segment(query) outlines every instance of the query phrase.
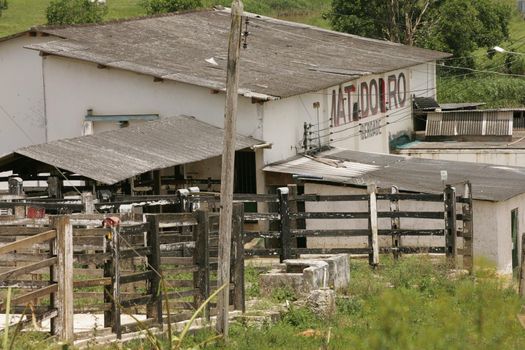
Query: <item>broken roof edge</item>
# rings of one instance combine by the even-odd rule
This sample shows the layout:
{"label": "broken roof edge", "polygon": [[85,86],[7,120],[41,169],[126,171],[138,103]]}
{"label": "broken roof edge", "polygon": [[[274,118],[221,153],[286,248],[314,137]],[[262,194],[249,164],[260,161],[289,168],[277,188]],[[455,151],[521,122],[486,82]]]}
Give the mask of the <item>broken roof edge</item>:
{"label": "broken roof edge", "polygon": [[[405,164],[409,166],[415,164],[421,166],[421,170],[425,170],[425,166],[430,166],[437,160],[409,156],[407,155],[371,153],[334,148],[319,154],[330,160],[337,160],[363,164],[372,164],[365,162],[361,162],[357,159],[348,158],[343,155],[338,156],[338,152],[348,152],[360,155],[381,155],[389,158],[394,162],[386,162],[375,169],[359,169],[357,174],[338,174],[329,170],[338,168],[327,163],[323,164],[329,169],[318,169],[312,168],[310,173],[301,165],[293,165],[289,163],[303,159],[314,160],[302,154],[296,155],[284,160],[266,165],[262,170],[268,172],[289,174],[302,181],[334,184],[358,187],[374,184],[380,187],[384,184],[388,187],[395,185],[401,190],[407,192],[438,194],[443,192],[431,186],[424,186],[404,181],[385,178],[384,173],[390,169],[397,170]],[[496,202],[503,202],[525,194],[524,188],[503,192],[486,191],[484,186],[481,191],[474,191],[472,198],[479,201]],[[479,167],[486,167],[504,170],[508,172],[525,172],[525,167],[495,165],[488,163],[475,163],[460,161],[445,161],[438,161],[449,165],[468,166],[479,172]],[[465,177],[462,181],[467,181],[471,178]],[[512,179],[506,179],[507,185]],[[475,178],[473,184],[476,184]]]}

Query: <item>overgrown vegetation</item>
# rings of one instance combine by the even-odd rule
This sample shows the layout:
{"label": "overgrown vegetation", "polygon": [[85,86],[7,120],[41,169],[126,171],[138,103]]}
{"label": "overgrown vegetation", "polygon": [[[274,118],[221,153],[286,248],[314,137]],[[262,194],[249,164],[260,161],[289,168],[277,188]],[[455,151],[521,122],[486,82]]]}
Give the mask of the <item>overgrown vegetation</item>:
{"label": "overgrown vegetation", "polygon": [[[351,261],[351,286],[337,299],[337,314],[331,319],[321,319],[303,307],[291,305],[278,324],[263,324],[258,327],[232,324],[228,344],[214,337],[214,330],[208,329],[183,338],[182,348],[192,348],[198,344],[207,349],[337,349],[376,350],[401,349],[405,350],[418,349],[495,349],[508,350],[525,348],[525,332],[516,317],[523,305],[511,283],[497,276],[493,268],[478,265],[475,276],[452,276],[447,266],[428,257],[405,257],[396,263],[384,257],[378,270],[372,270],[365,261]],[[21,335],[14,349],[36,349],[53,348],[52,342],[34,334],[29,333]],[[151,349],[151,341],[144,339],[125,345],[129,349]],[[284,290],[277,292],[274,302],[293,299],[293,295]],[[157,338],[163,349],[168,349],[167,338]],[[250,273],[253,277],[257,273],[252,269]],[[109,346],[105,349],[116,349],[116,346]]]}
{"label": "overgrown vegetation", "polygon": [[98,23],[102,22],[108,11],[106,5],[98,2],[99,1],[85,0],[52,0],[46,11],[46,15],[48,24],[56,25],[73,24]]}
{"label": "overgrown vegetation", "polygon": [[[322,320],[304,308],[291,307],[278,324],[259,327],[232,326],[230,343],[212,345],[208,349],[325,349],[432,349],[525,349],[525,333],[516,318],[521,306],[521,302],[514,289],[506,282],[498,278],[493,269],[486,267],[479,269],[475,277],[466,277],[451,278],[446,266],[421,257],[407,257],[397,264],[387,260],[378,271],[372,271],[364,261],[352,262],[352,283],[347,293],[339,298],[337,303],[338,313],[332,320]],[[209,333],[195,335],[188,345],[197,343]],[[330,333],[330,343],[325,344]]]}
{"label": "overgrown vegetation", "polygon": [[525,105],[525,78],[516,77],[500,76],[492,74],[475,74],[477,75],[458,76],[454,77],[446,76],[439,78],[438,85],[438,102],[485,102],[488,104],[483,107],[489,108],[508,107],[516,107]]}

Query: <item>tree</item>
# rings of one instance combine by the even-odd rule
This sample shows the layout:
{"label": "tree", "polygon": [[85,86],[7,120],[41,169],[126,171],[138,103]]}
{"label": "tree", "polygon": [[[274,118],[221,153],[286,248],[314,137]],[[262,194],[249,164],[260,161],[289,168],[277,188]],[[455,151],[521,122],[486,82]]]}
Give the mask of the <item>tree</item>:
{"label": "tree", "polygon": [[0,0],[0,17],[2,14],[2,10],[4,10],[8,8],[8,1],[6,0]]}
{"label": "tree", "polygon": [[333,27],[337,30],[365,36],[413,45],[415,41],[416,35],[424,20],[430,12],[440,1],[438,0],[358,0],[354,1],[340,0],[333,0],[332,5],[332,11],[329,16]]}
{"label": "tree", "polygon": [[47,10],[47,16],[48,24],[58,24],[56,25],[71,24],[98,23],[103,21],[104,17],[107,13],[107,8],[105,4],[102,4],[95,0],[52,0]]}
{"label": "tree", "polygon": [[201,0],[144,0],[140,3],[146,10],[147,13],[151,15],[153,14],[166,13],[189,10],[197,8],[202,7]]}
{"label": "tree", "polygon": [[332,10],[329,16],[334,29],[360,35],[450,52],[455,56],[456,64],[471,67],[475,64],[471,55],[473,51],[481,47],[490,48],[505,40],[509,35],[508,25],[511,17],[511,9],[504,0],[358,0],[354,1],[340,0],[332,0]]}

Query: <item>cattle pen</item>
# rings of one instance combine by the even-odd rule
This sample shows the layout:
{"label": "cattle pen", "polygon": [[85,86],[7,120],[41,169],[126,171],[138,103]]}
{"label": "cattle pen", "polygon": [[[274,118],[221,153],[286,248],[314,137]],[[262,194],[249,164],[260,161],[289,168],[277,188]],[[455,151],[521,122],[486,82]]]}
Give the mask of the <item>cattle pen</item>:
{"label": "cattle pen", "polygon": [[[12,326],[28,326],[41,325],[40,330],[56,335],[60,340],[81,345],[96,337],[110,340],[123,339],[146,328],[161,331],[171,324],[190,319],[197,308],[217,289],[218,211],[219,195],[215,193],[195,193],[181,191],[175,196],[118,197],[113,202],[95,203],[88,196],[78,199],[21,198],[0,202],[0,207],[10,214],[0,216],[0,288],[11,293],[10,306],[2,302],[0,312],[14,315]],[[452,267],[473,271],[473,232],[472,201],[470,184],[466,182],[464,194],[458,197],[453,187],[447,185],[442,194],[401,193],[394,188],[387,192],[370,187],[367,195],[334,195],[298,194],[296,185],[280,188],[275,195],[235,194],[233,215],[230,311],[241,313],[245,311],[245,291],[244,270],[246,261],[254,257],[272,257],[281,261],[310,254],[328,254],[347,253],[353,256],[367,256],[372,267],[380,265],[380,254],[392,254],[397,260],[402,254],[429,253],[446,255]],[[312,237],[321,238],[366,239],[366,246],[343,245],[333,248],[308,248],[308,239]],[[366,204],[367,211],[310,211],[305,204],[323,202],[343,204],[358,202]],[[100,315],[98,327],[81,328],[74,323],[83,315]],[[204,309],[203,320],[213,317],[216,305],[212,302]],[[419,203],[419,211],[407,211],[404,202]],[[368,222],[368,229],[356,229],[352,223],[359,220]],[[322,220],[323,229],[310,228],[312,220]],[[264,246],[245,245],[254,239],[265,242]],[[348,226],[342,230],[332,223],[343,220]],[[428,222],[440,222],[444,228],[434,229]],[[416,223],[403,227],[406,218]],[[257,212],[247,203],[257,203]],[[137,208],[156,213],[138,213]],[[438,211],[434,209],[436,204],[443,208]],[[126,205],[127,213],[120,213]]]}

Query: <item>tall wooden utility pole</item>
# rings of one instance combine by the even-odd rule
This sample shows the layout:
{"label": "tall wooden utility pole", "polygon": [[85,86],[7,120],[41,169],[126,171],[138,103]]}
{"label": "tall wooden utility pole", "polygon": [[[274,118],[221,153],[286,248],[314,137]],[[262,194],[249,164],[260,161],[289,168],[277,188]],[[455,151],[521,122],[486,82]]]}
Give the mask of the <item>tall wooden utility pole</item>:
{"label": "tall wooden utility pole", "polygon": [[216,330],[226,338],[228,333],[229,290],[230,274],[231,234],[232,226],[232,211],[234,179],[234,168],[236,133],[236,123],[238,94],[239,68],[238,64],[240,52],[242,24],[243,5],[240,0],[233,0],[231,8],[231,28],[229,38],[226,89],[226,98],[224,128],[224,134],[221,177],[221,204],[219,230],[218,273],[218,287],[227,284],[228,286],[222,290],[218,296],[217,305],[218,312]]}

